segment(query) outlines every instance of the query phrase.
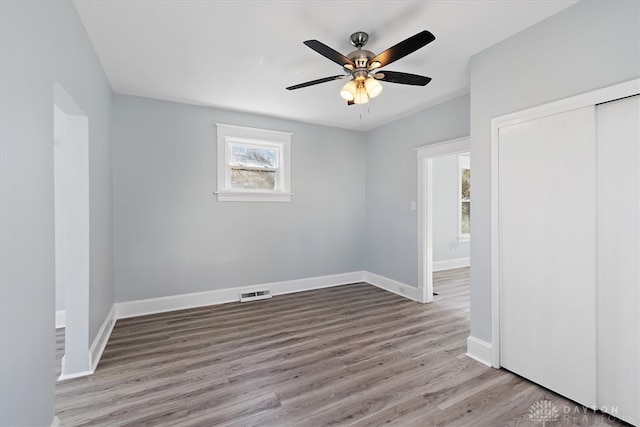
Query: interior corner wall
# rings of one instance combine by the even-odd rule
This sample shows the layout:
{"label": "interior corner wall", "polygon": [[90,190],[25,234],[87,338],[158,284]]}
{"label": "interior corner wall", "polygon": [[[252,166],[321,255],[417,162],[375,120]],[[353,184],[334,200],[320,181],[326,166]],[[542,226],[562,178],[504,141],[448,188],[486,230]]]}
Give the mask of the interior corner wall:
{"label": "interior corner wall", "polygon": [[[123,95],[114,95],[114,261],[116,300],[122,302],[358,271],[363,270],[365,152],[364,135],[358,132],[218,109]],[[219,202],[213,192],[216,188],[216,123],[221,123],[292,132],[291,153],[291,187],[294,194],[291,202]]]}
{"label": "interior corner wall", "polygon": [[432,210],[433,236],[432,249],[434,262],[468,258],[470,253],[470,242],[459,242],[458,223],[460,196],[458,191],[460,169],[457,154],[434,159],[432,169],[432,185],[433,205]]}
{"label": "interior corner wall", "polygon": [[415,148],[469,135],[469,95],[464,95],[367,132],[366,159],[366,225],[365,270],[415,287],[418,285],[418,270],[417,211],[411,210],[411,202],[417,202],[417,157]]}
{"label": "interior corner wall", "polygon": [[0,425],[51,425],[54,418],[55,309],[54,238],[54,163],[53,124],[54,82],[59,82],[89,116],[90,214],[90,343],[113,304],[112,266],[111,161],[111,90],[102,68],[71,1],[1,1],[0,6],[0,113],[1,128],[0,161],[0,378]]}
{"label": "interior corner wall", "polygon": [[640,1],[582,1],[472,57],[471,64],[471,140],[473,203],[473,242],[471,249],[471,336],[491,343],[491,297],[490,194],[491,118],[637,78],[640,73]]}

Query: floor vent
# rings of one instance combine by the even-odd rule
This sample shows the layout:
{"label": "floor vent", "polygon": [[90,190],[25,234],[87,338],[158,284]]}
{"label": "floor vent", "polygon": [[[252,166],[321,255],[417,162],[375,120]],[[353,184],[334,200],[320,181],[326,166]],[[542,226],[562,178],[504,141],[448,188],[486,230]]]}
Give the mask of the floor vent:
{"label": "floor vent", "polygon": [[258,291],[244,292],[240,294],[240,302],[244,302],[253,301],[271,298],[272,296],[270,290],[262,290]]}

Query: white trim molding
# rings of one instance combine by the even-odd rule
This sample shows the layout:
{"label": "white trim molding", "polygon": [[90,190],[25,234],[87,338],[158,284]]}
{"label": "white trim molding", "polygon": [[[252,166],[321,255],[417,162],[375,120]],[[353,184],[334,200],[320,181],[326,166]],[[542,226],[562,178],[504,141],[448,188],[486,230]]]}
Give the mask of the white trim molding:
{"label": "white trim molding", "polygon": [[462,154],[470,151],[470,136],[465,136],[463,137],[422,146],[414,149],[417,153],[417,158],[431,158],[444,157],[456,154]]}
{"label": "white trim molding", "polygon": [[433,281],[432,277],[433,269],[433,225],[432,216],[433,198],[432,177],[433,159],[442,157],[470,152],[470,136],[460,138],[428,145],[416,148],[417,162],[417,187],[418,191],[417,222],[418,244],[418,274],[417,301],[424,303],[429,303],[433,301]]}
{"label": "white trim molding", "polygon": [[468,267],[470,266],[470,258],[461,258],[453,259],[438,261],[433,261],[433,271],[441,271],[459,268]]}
{"label": "white trim molding", "polygon": [[69,374],[65,373],[65,358],[63,355],[61,371],[63,373],[58,377],[58,381],[87,376],[93,374],[97,368],[100,359],[109,339],[116,322],[116,315],[115,304],[111,309],[98,332],[87,353],[89,370]]}
{"label": "white trim molding", "polygon": [[95,371],[115,325],[116,321],[116,310],[114,304],[103,323],[89,350],[89,365],[92,373]]}
{"label": "white trim molding", "polygon": [[229,201],[252,202],[290,202],[294,194],[292,193],[257,192],[246,191],[242,192],[220,191],[214,191],[218,198],[218,201]]}
{"label": "white trim molding", "polygon": [[367,283],[414,301],[421,302],[420,293],[418,288],[380,275],[368,272],[365,272],[364,281]]}
{"label": "white trim molding", "polygon": [[272,295],[279,295],[361,282],[365,281],[365,272],[354,272],[293,280],[230,288],[171,296],[125,302],[115,304],[116,310],[116,315],[118,319],[133,317],[164,312],[240,301],[241,292],[270,290]]}
{"label": "white trim molding", "polygon": [[490,220],[491,264],[490,272],[491,282],[491,316],[492,346],[496,349],[492,353],[491,364],[496,368],[500,367],[500,276],[499,255],[500,251],[499,244],[499,162],[499,132],[500,128],[517,124],[568,111],[586,107],[634,95],[640,94],[640,77],[628,81],[545,104],[496,117],[491,120],[491,137],[490,208],[491,213]]}
{"label": "white trim molding", "polygon": [[474,337],[470,335],[467,339],[467,351],[466,356],[467,356],[487,366],[492,367],[491,359],[492,361],[492,344]]}
{"label": "white trim molding", "polygon": [[[61,381],[76,378],[92,375],[95,372],[91,370],[76,372],[69,374],[65,373],[66,369],[65,368],[66,363],[65,358],[65,356],[63,356],[61,362],[61,374],[58,378],[57,381]],[[90,355],[88,351],[87,353],[87,357],[90,358]]]}
{"label": "white trim molding", "polygon": [[[290,152],[293,133],[272,130],[216,123],[217,131],[217,189],[215,193],[218,201],[281,202],[291,202],[291,157]],[[274,172],[274,188],[265,190],[255,188],[243,189],[232,187],[232,170],[235,166],[230,163],[233,147],[250,150],[257,149],[269,150],[274,153],[274,165],[269,169],[258,168],[258,170]]]}
{"label": "white trim molding", "polygon": [[362,271],[268,283],[193,293],[116,303],[115,308],[115,318],[121,319],[165,312],[240,301],[240,296],[243,292],[269,290],[273,296],[363,282],[397,294],[414,301],[420,301],[418,288],[373,273]]}
{"label": "white trim molding", "polygon": [[65,328],[66,322],[66,310],[57,310],[55,313],[55,325],[56,329],[61,328]]}

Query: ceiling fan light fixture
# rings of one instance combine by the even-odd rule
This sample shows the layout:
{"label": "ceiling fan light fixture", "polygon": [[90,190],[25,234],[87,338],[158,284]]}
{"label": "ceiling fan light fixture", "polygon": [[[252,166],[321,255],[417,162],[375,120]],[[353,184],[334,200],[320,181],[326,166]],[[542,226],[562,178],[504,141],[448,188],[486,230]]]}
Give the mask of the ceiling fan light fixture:
{"label": "ceiling fan light fixture", "polygon": [[353,101],[355,98],[357,91],[357,86],[354,80],[351,80],[345,84],[341,90],[340,94],[342,98],[348,101]]}
{"label": "ceiling fan light fixture", "polygon": [[354,103],[357,104],[364,104],[368,102],[369,100],[369,96],[365,87],[363,84],[362,84],[357,87],[354,99]]}
{"label": "ceiling fan light fixture", "polygon": [[371,77],[369,77],[365,80],[364,85],[367,93],[370,98],[374,98],[380,94],[383,88],[381,84],[375,79]]}
{"label": "ceiling fan light fixture", "polygon": [[368,103],[370,99],[379,95],[383,88],[379,81],[416,86],[424,86],[430,82],[431,78],[414,74],[389,71],[380,72],[380,68],[384,67],[414,52],[436,39],[428,30],[424,30],[400,42],[377,55],[368,50],[362,49],[368,41],[367,33],[359,31],[351,35],[351,42],[357,49],[346,56],[317,40],[308,40],[303,43],[310,48],[333,62],[342,66],[345,74],[326,77],[287,87],[286,90],[292,90],[341,79],[350,79],[340,90],[341,97],[346,100],[348,105]]}

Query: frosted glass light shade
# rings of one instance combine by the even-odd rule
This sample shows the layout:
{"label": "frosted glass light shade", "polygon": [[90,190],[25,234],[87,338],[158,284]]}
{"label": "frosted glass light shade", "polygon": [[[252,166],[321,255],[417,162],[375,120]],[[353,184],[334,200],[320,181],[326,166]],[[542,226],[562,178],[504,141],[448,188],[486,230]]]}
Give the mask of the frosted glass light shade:
{"label": "frosted glass light shade", "polygon": [[381,84],[375,79],[371,77],[369,77],[365,80],[364,85],[365,87],[369,97],[373,98],[379,95],[381,92],[383,88]]}
{"label": "frosted glass light shade", "polygon": [[353,101],[355,97],[357,88],[357,86],[354,80],[351,80],[345,84],[341,90],[340,94],[342,98],[343,98],[348,101]]}
{"label": "frosted glass light shade", "polygon": [[363,84],[357,87],[356,93],[354,99],[354,103],[357,104],[363,104],[368,102],[369,101],[369,97],[367,93],[367,91]]}

